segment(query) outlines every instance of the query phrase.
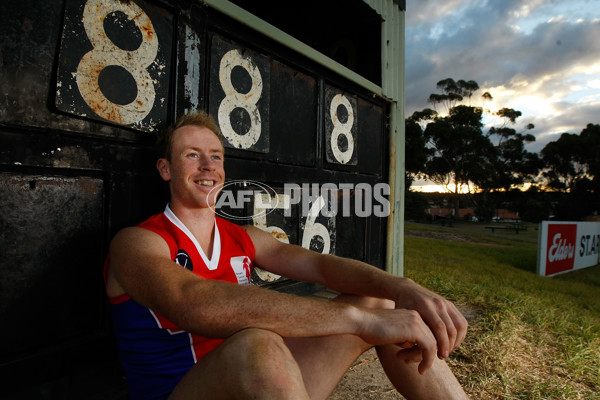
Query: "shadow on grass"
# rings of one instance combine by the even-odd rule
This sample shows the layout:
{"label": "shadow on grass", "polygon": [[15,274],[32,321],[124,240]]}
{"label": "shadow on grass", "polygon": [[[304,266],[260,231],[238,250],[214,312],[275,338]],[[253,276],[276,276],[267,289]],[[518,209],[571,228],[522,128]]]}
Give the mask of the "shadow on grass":
{"label": "shadow on grass", "polygon": [[600,287],[600,263],[598,265],[565,273],[549,278],[567,282],[571,281],[576,282],[582,282],[586,284],[591,286]]}
{"label": "shadow on grass", "polygon": [[494,247],[490,247],[484,252],[484,256],[495,263],[505,264],[524,271],[533,273],[537,273],[537,251],[525,248],[514,248]]}

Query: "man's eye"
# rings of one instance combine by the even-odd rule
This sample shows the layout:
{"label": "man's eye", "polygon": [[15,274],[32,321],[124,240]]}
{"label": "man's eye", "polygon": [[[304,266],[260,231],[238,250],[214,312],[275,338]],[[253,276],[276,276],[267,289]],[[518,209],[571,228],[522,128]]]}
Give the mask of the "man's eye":
{"label": "man's eye", "polygon": [[193,158],[197,158],[198,156],[198,154],[196,153],[190,153],[189,152],[188,157]]}
{"label": "man's eye", "polygon": [[212,157],[214,160],[218,160],[218,161],[222,160],[222,157],[219,155],[215,155]]}

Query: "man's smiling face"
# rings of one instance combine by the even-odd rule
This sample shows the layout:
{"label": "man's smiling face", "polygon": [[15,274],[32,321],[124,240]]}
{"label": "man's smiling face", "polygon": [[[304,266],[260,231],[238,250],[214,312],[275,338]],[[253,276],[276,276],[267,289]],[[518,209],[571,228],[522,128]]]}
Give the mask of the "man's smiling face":
{"label": "man's smiling face", "polygon": [[189,208],[200,208],[213,207],[225,179],[224,164],[224,149],[216,134],[207,128],[193,125],[188,125],[177,129],[174,133],[172,139],[172,150],[170,162],[165,159],[160,159],[157,165],[162,178],[170,183],[171,195],[171,204],[180,203]]}

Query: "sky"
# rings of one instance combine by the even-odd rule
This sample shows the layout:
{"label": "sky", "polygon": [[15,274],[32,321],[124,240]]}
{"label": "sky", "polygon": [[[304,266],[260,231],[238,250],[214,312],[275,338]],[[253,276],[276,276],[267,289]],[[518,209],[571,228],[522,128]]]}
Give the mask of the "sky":
{"label": "sky", "polygon": [[[563,132],[578,134],[590,123],[600,124],[600,0],[406,0],[406,117],[415,111],[434,107],[426,101],[431,93],[440,93],[435,84],[445,78],[475,80],[481,88],[471,99],[471,105],[480,105],[481,94],[488,91],[494,99],[485,108],[498,109],[506,107],[523,112],[514,127],[518,132],[531,122],[536,127],[528,132],[536,136],[536,141],[526,146],[530,152],[539,152],[548,142],[557,140]],[[486,121],[498,125],[500,121],[489,117]]]}

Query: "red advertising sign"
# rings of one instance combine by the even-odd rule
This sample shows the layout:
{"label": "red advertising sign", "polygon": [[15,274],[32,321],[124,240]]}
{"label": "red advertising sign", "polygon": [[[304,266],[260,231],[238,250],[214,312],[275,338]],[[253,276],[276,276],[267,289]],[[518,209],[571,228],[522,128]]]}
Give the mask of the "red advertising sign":
{"label": "red advertising sign", "polygon": [[573,269],[575,260],[576,245],[577,237],[577,224],[552,224],[548,226],[546,263],[546,275],[549,275]]}

